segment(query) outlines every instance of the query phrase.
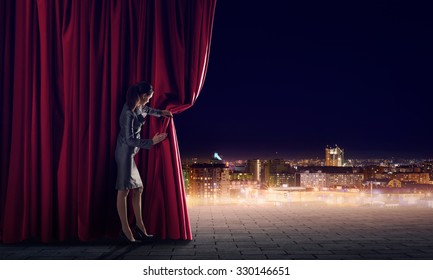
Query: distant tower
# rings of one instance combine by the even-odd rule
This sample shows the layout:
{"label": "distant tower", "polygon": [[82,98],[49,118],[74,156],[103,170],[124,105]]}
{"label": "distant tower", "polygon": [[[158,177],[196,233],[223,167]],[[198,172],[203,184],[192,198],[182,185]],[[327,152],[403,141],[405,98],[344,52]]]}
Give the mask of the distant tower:
{"label": "distant tower", "polygon": [[252,160],[247,160],[247,170],[248,172],[253,174],[253,179],[256,181],[260,182],[261,180],[261,164],[259,159],[254,159]]}
{"label": "distant tower", "polygon": [[328,146],[326,147],[325,152],[326,156],[325,161],[325,166],[344,166],[344,149],[342,149],[336,145],[335,144],[335,148],[331,148]]}

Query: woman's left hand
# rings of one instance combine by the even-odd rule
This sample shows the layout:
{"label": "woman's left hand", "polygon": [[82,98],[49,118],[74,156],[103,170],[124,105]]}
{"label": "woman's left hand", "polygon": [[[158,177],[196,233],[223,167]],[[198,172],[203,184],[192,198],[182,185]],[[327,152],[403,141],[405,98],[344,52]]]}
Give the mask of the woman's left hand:
{"label": "woman's left hand", "polygon": [[167,110],[163,110],[161,111],[162,115],[163,116],[167,118],[172,118],[173,116],[171,112]]}

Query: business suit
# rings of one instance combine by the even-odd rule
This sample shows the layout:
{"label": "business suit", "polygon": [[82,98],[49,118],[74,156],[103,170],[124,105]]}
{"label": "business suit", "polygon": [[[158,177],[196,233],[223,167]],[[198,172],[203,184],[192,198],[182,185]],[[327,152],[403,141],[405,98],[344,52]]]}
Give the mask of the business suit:
{"label": "business suit", "polygon": [[141,178],[134,160],[134,157],[138,152],[140,148],[150,149],[154,143],[153,143],[152,139],[140,139],[141,126],[145,123],[145,118],[148,114],[158,117],[162,115],[161,110],[151,108],[147,106],[139,106],[134,112],[130,110],[126,104],[124,104],[119,120],[120,126],[120,130],[117,139],[115,154],[115,158],[118,172],[117,174],[116,187],[117,190],[126,190],[143,187],[143,184]]}

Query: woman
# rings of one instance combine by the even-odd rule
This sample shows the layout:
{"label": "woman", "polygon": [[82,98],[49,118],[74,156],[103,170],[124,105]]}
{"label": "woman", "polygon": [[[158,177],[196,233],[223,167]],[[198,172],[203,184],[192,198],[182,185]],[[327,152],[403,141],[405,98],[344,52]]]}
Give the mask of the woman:
{"label": "woman", "polygon": [[132,202],[136,223],[136,229],[141,236],[149,236],[146,231],[142,218],[142,213],[141,198],[143,190],[143,184],[134,159],[135,154],[142,148],[148,149],[162,141],[167,137],[167,133],[156,133],[152,139],[140,139],[141,126],[144,124],[146,115],[172,117],[172,113],[167,110],[160,110],[151,108],[146,106],[153,94],[152,86],[146,82],[141,82],[130,87],[127,92],[125,105],[124,105],[119,119],[120,125],[120,131],[118,135],[115,153],[115,158],[118,169],[116,184],[116,189],[118,190],[117,199],[117,210],[121,221],[122,229],[122,236],[132,242],[137,242],[128,223],[127,214],[127,197],[130,191],[132,192]]}

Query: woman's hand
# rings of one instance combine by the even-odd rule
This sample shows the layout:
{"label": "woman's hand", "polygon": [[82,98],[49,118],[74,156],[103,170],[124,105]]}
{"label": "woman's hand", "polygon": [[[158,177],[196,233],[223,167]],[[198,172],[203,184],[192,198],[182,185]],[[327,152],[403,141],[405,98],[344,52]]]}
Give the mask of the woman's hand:
{"label": "woman's hand", "polygon": [[154,145],[157,144],[162,141],[166,139],[167,135],[167,133],[161,133],[161,135],[158,131],[158,133],[156,133],[152,139]]}
{"label": "woman's hand", "polygon": [[163,116],[167,118],[172,118],[173,116],[171,112],[167,110],[161,110],[162,116]]}

